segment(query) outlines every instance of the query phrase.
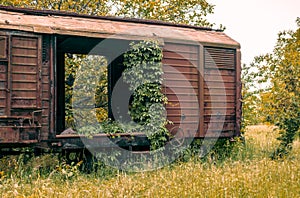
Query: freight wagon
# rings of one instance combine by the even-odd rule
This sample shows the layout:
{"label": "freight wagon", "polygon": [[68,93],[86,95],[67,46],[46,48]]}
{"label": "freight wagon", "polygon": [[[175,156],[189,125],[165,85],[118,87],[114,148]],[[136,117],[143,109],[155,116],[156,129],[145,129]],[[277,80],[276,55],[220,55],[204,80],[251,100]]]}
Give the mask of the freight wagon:
{"label": "freight wagon", "polygon": [[[79,148],[84,148],[82,141],[85,137],[81,135],[64,133],[67,129],[65,121],[66,112],[65,95],[65,54],[96,54],[108,58],[108,100],[111,101],[113,89],[123,72],[121,55],[128,47],[130,42],[152,38],[159,41],[163,52],[164,85],[162,89],[169,102],[165,107],[167,119],[174,123],[167,127],[173,135],[182,138],[199,138],[212,137],[231,138],[240,135],[241,107],[241,61],[240,44],[221,31],[208,28],[147,20],[85,15],[59,11],[25,9],[0,6],[0,146],[3,152],[10,148],[33,146],[37,148],[54,147],[62,147],[75,144]],[[131,134],[121,134],[118,138],[129,139],[132,143],[132,136],[138,142],[144,142],[145,134],[139,132]],[[100,146],[110,145],[103,137],[110,136],[106,134],[96,134],[93,139]],[[111,114],[112,104],[108,102],[108,116],[114,119]],[[107,41],[106,45],[98,44]]]}

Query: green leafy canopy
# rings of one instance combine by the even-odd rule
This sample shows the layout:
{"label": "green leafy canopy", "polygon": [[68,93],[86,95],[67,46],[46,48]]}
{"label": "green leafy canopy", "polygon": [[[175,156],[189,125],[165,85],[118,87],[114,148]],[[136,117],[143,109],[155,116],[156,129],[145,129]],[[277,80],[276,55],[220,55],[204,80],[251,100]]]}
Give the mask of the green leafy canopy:
{"label": "green leafy canopy", "polygon": [[186,1],[179,0],[76,0],[72,1],[68,0],[47,0],[43,1],[37,0],[0,0],[0,4],[3,5],[40,9],[45,9],[69,11],[79,13],[93,15],[106,15],[147,19],[152,19],[178,23],[189,24],[208,27],[212,27],[214,24],[207,21],[206,16],[213,13],[214,6],[206,1],[208,0],[184,0]]}
{"label": "green leafy canopy", "polygon": [[294,31],[284,31],[279,33],[278,36],[277,43],[272,53],[270,53],[256,57],[254,62],[247,71],[252,70],[245,79],[247,83],[245,88],[259,84],[263,84],[262,88],[257,90],[252,96],[256,95],[258,99],[257,107],[258,113],[262,115],[262,122],[270,122],[278,126],[279,130],[281,131],[281,135],[278,139],[280,140],[280,144],[272,157],[275,158],[285,156],[291,150],[293,141],[297,132],[299,131],[300,121],[300,17],[297,20],[298,29]]}

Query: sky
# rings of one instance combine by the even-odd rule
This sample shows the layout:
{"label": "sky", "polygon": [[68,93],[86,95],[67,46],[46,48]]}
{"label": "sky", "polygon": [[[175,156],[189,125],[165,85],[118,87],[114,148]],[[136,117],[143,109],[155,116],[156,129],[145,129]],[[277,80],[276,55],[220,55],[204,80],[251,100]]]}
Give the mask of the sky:
{"label": "sky", "polygon": [[215,6],[214,14],[210,15],[208,18],[209,21],[217,24],[218,28],[220,23],[226,27],[225,33],[232,38],[241,44],[242,56],[242,63],[248,64],[252,62],[255,56],[268,53],[272,51],[276,43],[278,32],[285,30],[294,30],[297,28],[296,21],[297,17],[300,17],[300,0],[248,0],[244,1],[240,0],[206,0]]}

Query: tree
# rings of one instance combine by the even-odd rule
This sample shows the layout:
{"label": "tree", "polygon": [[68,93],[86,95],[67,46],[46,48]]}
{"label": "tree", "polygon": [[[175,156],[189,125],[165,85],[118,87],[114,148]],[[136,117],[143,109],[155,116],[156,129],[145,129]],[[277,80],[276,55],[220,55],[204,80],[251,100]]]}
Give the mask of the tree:
{"label": "tree", "polygon": [[272,156],[272,158],[280,158],[288,154],[292,148],[292,144],[296,134],[299,130],[300,122],[300,17],[296,20],[298,27],[298,29],[294,31],[283,31],[278,34],[277,44],[276,44],[272,53],[256,57],[254,62],[251,66],[257,70],[250,75],[253,79],[252,83],[263,83],[268,88],[260,89],[259,91],[262,103],[261,106],[261,110],[267,118],[277,126],[282,134],[279,136],[280,144]]}
{"label": "tree", "polygon": [[2,5],[19,7],[28,8],[39,9],[60,10],[65,11],[69,11],[77,13],[93,15],[104,15],[108,14],[111,8],[108,4],[109,0],[76,0],[72,1],[68,0],[42,0],[44,1],[38,0],[0,0],[0,4]]}
{"label": "tree", "polygon": [[214,6],[206,1],[208,0],[184,0],[186,1],[178,0],[76,0],[72,1],[68,0],[48,0],[44,1],[36,0],[0,0],[0,4],[5,5],[30,8],[41,9],[61,10],[92,15],[106,15],[138,18],[145,19],[153,19],[177,23],[189,24],[210,27],[214,25],[206,20],[205,18],[208,14],[212,14]]}
{"label": "tree", "polygon": [[242,95],[243,101],[242,110],[243,115],[242,126],[242,132],[244,131],[245,127],[251,125],[255,125],[259,123],[258,110],[259,98],[256,94],[251,91],[251,86],[252,78],[250,72],[250,67],[245,64],[244,64],[242,68],[242,77],[241,77],[243,85],[242,90]]}
{"label": "tree", "polygon": [[184,1],[180,0],[161,0],[163,1],[155,0],[111,0],[117,9],[114,14],[118,16],[133,17],[147,19],[152,19],[165,21],[179,23],[196,25],[210,27],[214,24],[207,21],[205,18],[208,14],[212,14],[214,6],[210,4],[205,0],[188,0]]}
{"label": "tree", "polygon": [[[95,116],[99,122],[105,121],[108,117],[108,81],[107,77],[108,73],[107,60],[104,56],[90,55],[66,54],[65,57],[65,120],[66,128],[70,127],[74,129],[77,127],[75,125],[73,104],[74,100],[74,92],[73,92],[75,80],[78,75],[82,75],[86,77],[79,76],[80,81],[84,84],[90,84],[89,80],[90,75],[83,71],[84,69],[95,75],[98,78],[93,81],[98,82],[94,87],[92,86],[84,87],[81,91],[80,89],[76,89],[77,94],[87,98],[89,95],[88,93],[94,93],[94,100],[90,100],[96,104],[92,104],[95,108]],[[81,120],[92,120],[94,115],[90,108],[87,108],[87,111],[82,111],[81,114],[77,113],[80,117]],[[86,93],[88,88],[91,89]]]}

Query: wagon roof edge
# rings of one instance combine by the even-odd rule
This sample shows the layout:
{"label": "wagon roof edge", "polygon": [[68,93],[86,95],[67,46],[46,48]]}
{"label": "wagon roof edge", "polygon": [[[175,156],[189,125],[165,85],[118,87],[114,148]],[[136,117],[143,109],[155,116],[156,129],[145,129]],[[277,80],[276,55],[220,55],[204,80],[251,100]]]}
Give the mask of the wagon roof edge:
{"label": "wagon roof edge", "polygon": [[[207,44],[220,44],[231,47],[240,48],[240,44],[225,34],[224,32],[210,28],[159,21],[139,19],[112,17],[114,16],[96,16],[86,15],[63,11],[47,10],[38,10],[27,8],[19,8],[7,6],[0,6],[0,29],[4,29],[19,30],[31,32],[51,34],[57,34],[72,35],[94,37],[99,37],[103,36],[103,38],[109,37],[113,35],[126,32],[129,28],[152,28],[161,31],[161,34],[157,35],[153,32],[134,32],[135,35],[128,35],[135,37],[144,37],[144,38],[156,36],[171,39],[180,40],[180,34],[187,35],[191,40]],[[169,30],[179,32],[179,35],[173,35],[171,36],[162,31]]]}

